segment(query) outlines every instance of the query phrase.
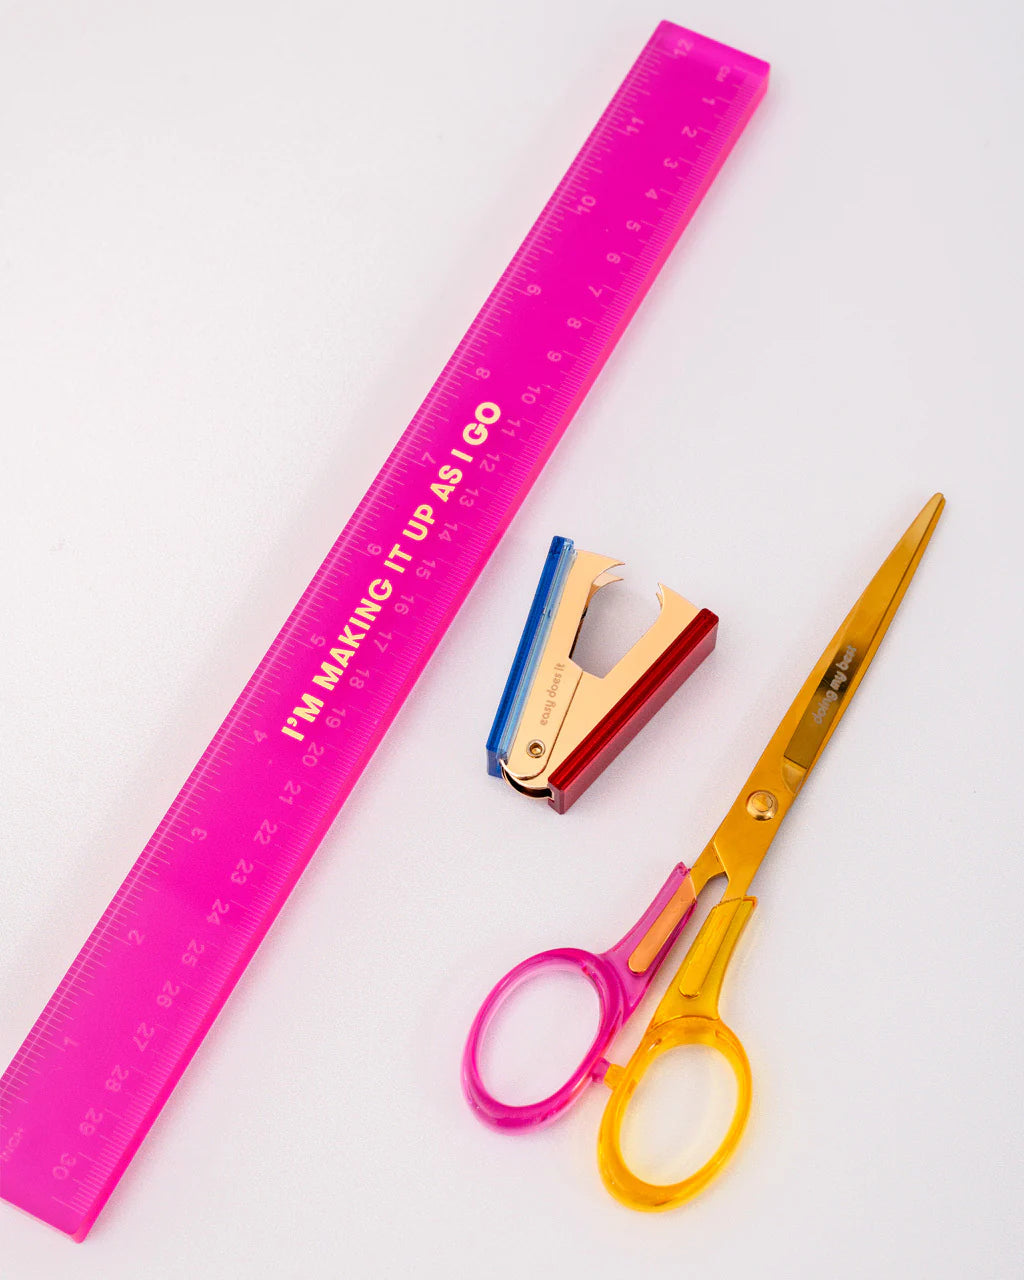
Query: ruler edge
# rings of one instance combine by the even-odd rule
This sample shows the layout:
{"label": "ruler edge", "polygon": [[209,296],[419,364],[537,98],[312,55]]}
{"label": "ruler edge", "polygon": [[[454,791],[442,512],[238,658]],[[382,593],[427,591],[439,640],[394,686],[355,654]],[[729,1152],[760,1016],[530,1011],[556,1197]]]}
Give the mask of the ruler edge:
{"label": "ruler edge", "polygon": [[720,50],[734,59],[741,57],[746,81],[738,96],[746,97],[734,115],[727,111],[720,126],[724,133],[719,149],[642,278],[635,284],[632,298],[593,359],[588,373],[561,411],[549,437],[512,498],[501,527],[483,543],[465,579],[465,587],[440,616],[428,643],[396,689],[389,716],[381,720],[353,765],[344,786],[338,789],[323,817],[312,830],[272,901],[257,920],[243,947],[116,1160],[75,1229],[69,1229],[7,1197],[0,1185],[0,1199],[78,1242],[84,1241],[219,1015],[386,734],[511,523],[661,271],[767,91],[771,66],[767,62],[668,20],[662,20],[640,49],[495,283],[405,428],[382,462],[365,492],[231,706],[153,832],[27,1033],[0,1080],[0,1086],[23,1055],[36,1029],[62,994],[67,981],[163,829],[175,821],[177,802],[202,771],[210,748],[225,739],[242,706],[256,689],[266,661],[290,636],[337,544],[345,539],[360,509],[402,451],[420,419],[429,411],[436,390],[462,356],[467,340],[503,290],[516,264],[529,248],[536,232],[572,178],[578,164],[618,106],[636,69],[668,33],[693,35],[705,51]]}

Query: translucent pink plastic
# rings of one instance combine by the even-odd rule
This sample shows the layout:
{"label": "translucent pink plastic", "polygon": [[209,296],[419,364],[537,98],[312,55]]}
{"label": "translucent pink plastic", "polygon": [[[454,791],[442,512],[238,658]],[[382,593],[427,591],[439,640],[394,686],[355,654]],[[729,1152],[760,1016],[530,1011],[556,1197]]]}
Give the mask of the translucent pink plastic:
{"label": "translucent pink plastic", "polygon": [[84,1238],[395,716],[764,92],[766,64],[663,22],[643,51],[149,841],[0,1081],[0,1195],[77,1239]]}
{"label": "translucent pink plastic", "polygon": [[[509,971],[495,986],[482,1005],[472,1025],[464,1052],[462,1066],[463,1088],[468,1101],[481,1119],[496,1128],[511,1129],[543,1125],[567,1109],[591,1081],[603,1079],[608,1063],[604,1055],[617,1032],[635,1010],[672,945],[692,915],[693,904],[683,913],[652,961],[642,973],[634,973],[628,962],[636,947],[689,874],[685,864],[678,864],[641,918],[616,945],[601,954],[574,948],[555,949],[536,954]],[[479,1058],[486,1033],[499,1007],[525,982],[557,970],[579,971],[591,982],[598,996],[600,1009],[598,1030],[577,1068],[557,1091],[534,1103],[519,1105],[503,1103],[491,1094],[484,1083]]]}

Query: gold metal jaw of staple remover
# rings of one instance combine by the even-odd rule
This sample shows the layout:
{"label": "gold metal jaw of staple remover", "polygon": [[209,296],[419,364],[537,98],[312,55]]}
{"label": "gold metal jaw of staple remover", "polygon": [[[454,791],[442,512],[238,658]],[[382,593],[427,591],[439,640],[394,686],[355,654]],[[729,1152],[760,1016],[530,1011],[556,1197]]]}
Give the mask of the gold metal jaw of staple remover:
{"label": "gold metal jaw of staple remover", "polygon": [[610,571],[623,562],[588,551],[577,551],[570,569],[508,753],[501,763],[502,774],[513,787],[530,796],[549,798],[554,807],[562,812],[653,714],[715,645],[718,618],[660,583],[657,595],[662,608],[656,621],[603,678],[584,671],[572,657],[586,610],[599,589],[622,579]]}

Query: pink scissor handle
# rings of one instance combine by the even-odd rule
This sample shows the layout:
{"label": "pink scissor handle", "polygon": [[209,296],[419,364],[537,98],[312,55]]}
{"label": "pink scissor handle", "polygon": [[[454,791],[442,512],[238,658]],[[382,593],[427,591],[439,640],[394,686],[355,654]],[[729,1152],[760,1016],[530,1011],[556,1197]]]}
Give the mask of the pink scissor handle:
{"label": "pink scissor handle", "polygon": [[[494,987],[476,1015],[468,1037],[462,1061],[462,1084],[467,1101],[481,1120],[495,1128],[514,1129],[543,1125],[567,1109],[591,1080],[602,1079],[609,1063],[604,1054],[618,1030],[634,1011],[675,940],[692,913],[695,904],[687,866],[678,863],[643,916],[615,946],[600,954],[576,948],[559,948],[534,955],[510,970]],[[522,1105],[506,1104],[495,1098],[484,1085],[479,1065],[480,1048],[497,1008],[523,983],[545,971],[580,971],[596,989],[600,1007],[600,1022],[593,1040],[575,1071],[561,1087],[540,1101]],[[667,911],[677,915],[665,929],[665,938],[652,957],[640,967],[634,957],[636,950]]]}

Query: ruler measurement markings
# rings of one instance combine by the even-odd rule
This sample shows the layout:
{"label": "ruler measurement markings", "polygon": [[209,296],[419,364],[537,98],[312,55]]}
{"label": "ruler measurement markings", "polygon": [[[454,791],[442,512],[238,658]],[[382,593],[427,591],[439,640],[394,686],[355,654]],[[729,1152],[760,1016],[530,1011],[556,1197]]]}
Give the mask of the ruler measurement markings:
{"label": "ruler measurement markings", "polygon": [[[165,858],[166,876],[198,874],[193,864],[201,844],[203,884],[224,890],[213,881],[242,855],[285,773],[304,766],[296,760],[283,770],[281,739],[271,741],[276,756],[269,760],[263,801],[250,787],[241,805],[237,770],[253,767],[251,750],[242,759],[234,749],[236,736],[244,736],[258,759],[272,749],[267,743],[277,731],[280,710],[316,671],[314,646],[296,639],[299,632],[329,634],[335,618],[345,621],[349,600],[360,600],[372,557],[354,538],[367,542],[382,511],[410,514],[423,490],[426,466],[411,455],[436,441],[441,453],[460,439],[462,409],[449,423],[440,406],[464,405],[489,394],[502,403],[503,418],[517,421],[515,435],[493,436],[498,457],[494,481],[475,463],[466,478],[476,506],[445,507],[455,529],[451,547],[441,549],[435,540],[428,557],[435,563],[431,585],[417,585],[396,574],[395,595],[407,605],[402,625],[393,609],[385,610],[390,638],[382,666],[370,647],[358,649],[352,667],[367,672],[360,690],[348,685],[342,702],[346,715],[340,741],[313,725],[306,742],[309,772],[302,775],[303,794],[311,798],[296,813],[296,822],[277,826],[279,830],[321,834],[349,790],[489,551],[523,498],[527,479],[536,474],[565,425],[565,410],[576,405],[606,356],[610,337],[618,334],[631,312],[629,293],[619,302],[619,291],[643,291],[663,246],[680,231],[679,202],[675,211],[661,210],[663,235],[650,237],[651,252],[619,254],[616,286],[602,285],[602,318],[586,319],[592,334],[577,349],[551,338],[565,321],[541,308],[522,311],[537,299],[527,291],[534,280],[552,307],[571,304],[573,296],[550,271],[555,236],[573,238],[582,234],[563,206],[586,195],[585,186],[606,181],[610,166],[594,164],[593,156],[614,158],[607,122],[636,96],[627,90],[616,98],[422,406],[361,508],[345,528],[272,646],[265,662],[250,679],[207,753],[190,776],[150,846],[169,842],[171,827],[176,828]],[[153,1063],[167,1063],[151,1081],[131,1077],[134,1091],[151,1100],[152,1106],[129,1096],[131,1121],[122,1124],[121,1154],[114,1143],[102,1192],[87,1205],[76,1196],[76,1220],[40,1212],[30,1188],[15,1200],[81,1239],[237,977],[239,963],[251,954],[312,851],[293,840],[266,855],[274,854],[262,884],[248,880],[245,905],[236,897],[226,900],[251,926],[228,913],[222,925],[199,927],[206,942],[212,929],[226,930],[223,957],[211,956],[197,995],[180,1006],[178,1033],[165,1035],[165,1046],[179,1045],[176,1056],[169,1049]],[[145,853],[115,898],[116,916],[138,903],[124,924],[134,922],[152,948],[160,940],[162,925],[151,899],[136,886],[160,882],[161,870],[145,863]],[[537,347],[535,369],[526,370],[523,350],[503,369],[505,334],[497,316],[514,316],[518,307]],[[619,252],[608,238],[586,230],[576,252],[558,265],[577,274],[580,286],[604,253]],[[222,830],[204,811],[234,804],[240,821]],[[557,379],[547,380],[542,362],[548,349],[562,354]],[[760,87],[766,67],[737,55]],[[664,42],[680,30],[668,24],[658,27],[653,43]],[[59,989],[77,990],[82,985],[73,967]],[[206,842],[189,839],[183,828],[209,828]],[[496,379],[490,383],[469,366],[494,367]],[[203,917],[182,918],[181,938]],[[522,412],[527,394],[534,397],[535,413]],[[641,58],[641,71],[648,61],[672,63],[672,59]],[[268,671],[281,672],[271,691]],[[224,844],[216,859],[211,846],[219,839]],[[322,590],[338,580],[338,595]],[[381,494],[411,503],[382,502]],[[272,910],[258,909],[258,903],[273,901]],[[179,934],[170,937],[171,949],[179,945]],[[230,737],[230,751],[216,750]],[[744,121],[733,120],[734,135]]]}

